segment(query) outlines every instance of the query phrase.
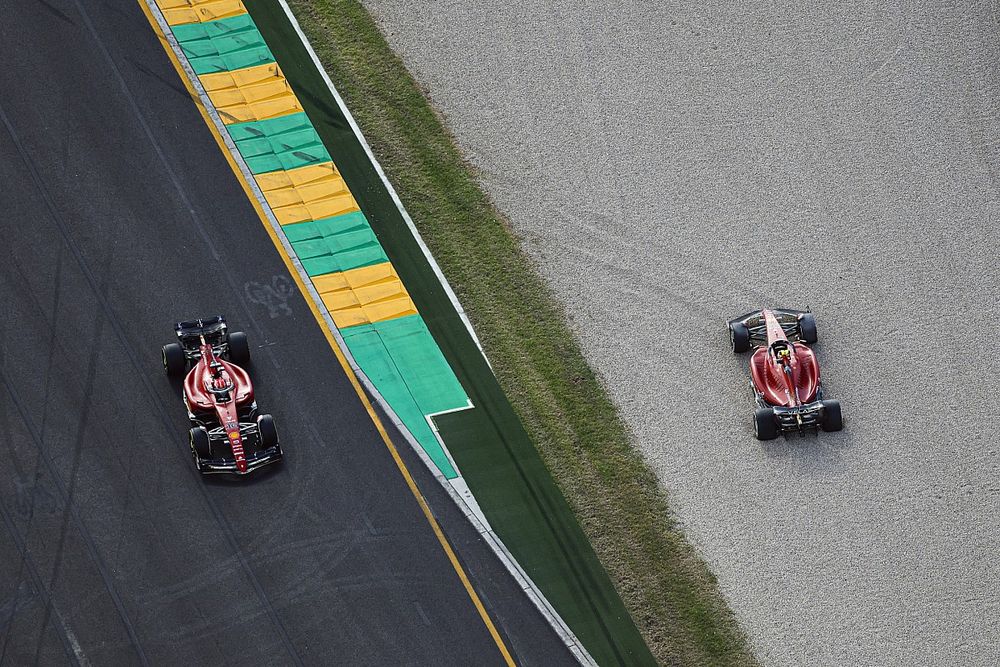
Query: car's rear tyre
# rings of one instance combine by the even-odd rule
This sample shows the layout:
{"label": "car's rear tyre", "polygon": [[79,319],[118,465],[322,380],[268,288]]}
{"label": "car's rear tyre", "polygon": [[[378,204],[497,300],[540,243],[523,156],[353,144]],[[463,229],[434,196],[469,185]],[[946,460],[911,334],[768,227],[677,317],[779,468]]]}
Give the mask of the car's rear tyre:
{"label": "car's rear tyre", "polygon": [[249,346],[247,336],[244,332],[229,332],[228,339],[228,354],[230,361],[240,366],[245,366],[249,364],[251,360]]}
{"label": "car's rear tyre", "polygon": [[162,347],[162,360],[163,366],[169,377],[180,377],[187,371],[187,360],[183,349],[179,343],[170,343]]}
{"label": "car's rear tyre", "polygon": [[197,468],[201,470],[201,459],[211,459],[210,439],[207,430],[203,427],[193,427],[189,433],[189,442],[193,460]]}
{"label": "car's rear tyre", "polygon": [[824,431],[842,431],[843,425],[841,406],[838,400],[826,400],[822,402],[822,415],[821,426]]}
{"label": "car's rear tyre", "polygon": [[764,441],[775,439],[778,434],[778,426],[772,409],[766,408],[761,408],[756,410],[754,417],[754,427],[756,439]]}
{"label": "car's rear tyre", "polygon": [[273,417],[269,414],[258,415],[257,421],[260,437],[262,449],[267,449],[278,445],[278,436]]}
{"label": "car's rear tyre", "polygon": [[817,343],[818,338],[817,329],[814,316],[810,313],[806,313],[801,316],[799,320],[799,334],[802,341],[809,344]]}
{"label": "car's rear tyre", "polygon": [[730,324],[730,335],[732,348],[734,353],[738,354],[746,352],[750,349],[750,336],[749,331],[745,324],[738,322]]}

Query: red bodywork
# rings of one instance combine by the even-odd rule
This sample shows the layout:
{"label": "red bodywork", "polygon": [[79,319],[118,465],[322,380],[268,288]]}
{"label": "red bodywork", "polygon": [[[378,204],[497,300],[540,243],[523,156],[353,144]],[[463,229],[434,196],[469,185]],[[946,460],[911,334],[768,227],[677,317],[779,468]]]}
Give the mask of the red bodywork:
{"label": "red bodywork", "polygon": [[[188,373],[184,382],[184,396],[190,413],[214,412],[220,424],[224,429],[239,472],[243,473],[247,472],[247,460],[240,431],[238,411],[240,407],[253,402],[253,387],[248,375],[242,368],[216,357],[211,345],[201,344],[200,349],[201,357],[195,366]],[[218,390],[229,386],[228,397],[211,392],[213,386]]]}
{"label": "red bodywork", "polygon": [[[809,403],[815,400],[820,380],[820,372],[813,351],[803,344],[789,342],[779,322],[771,311],[765,310],[764,314],[767,331],[767,346],[756,349],[753,354],[750,365],[753,385],[768,403],[775,406],[794,407]],[[791,351],[786,360],[779,360],[778,352],[785,346]]]}

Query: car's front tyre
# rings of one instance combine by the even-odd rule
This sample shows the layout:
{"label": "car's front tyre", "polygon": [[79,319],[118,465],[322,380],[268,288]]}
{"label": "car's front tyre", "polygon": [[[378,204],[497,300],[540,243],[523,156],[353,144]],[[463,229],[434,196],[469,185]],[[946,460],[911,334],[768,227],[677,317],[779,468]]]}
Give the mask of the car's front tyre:
{"label": "car's front tyre", "polygon": [[193,460],[197,469],[202,471],[201,460],[211,458],[210,438],[207,430],[203,427],[193,427],[189,433],[189,443]]}
{"label": "car's front tyre", "polygon": [[802,314],[798,322],[800,339],[807,344],[812,344],[817,342],[818,338],[817,328],[814,316],[810,313]]}
{"label": "car's front tyre", "polygon": [[278,436],[273,417],[269,414],[258,415],[257,422],[262,449],[268,449],[278,444]]}
{"label": "car's front tyre", "polygon": [[732,349],[735,355],[749,351],[750,347],[750,336],[749,331],[746,325],[740,322],[730,323],[730,336]]}

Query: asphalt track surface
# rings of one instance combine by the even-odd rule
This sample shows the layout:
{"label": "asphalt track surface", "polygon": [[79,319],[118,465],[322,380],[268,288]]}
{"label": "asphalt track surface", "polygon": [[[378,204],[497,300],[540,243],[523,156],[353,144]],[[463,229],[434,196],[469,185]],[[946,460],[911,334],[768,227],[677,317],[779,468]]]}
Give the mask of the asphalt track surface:
{"label": "asphalt track surface", "polygon": [[[6,4],[0,37],[0,220],[0,461],[0,664],[500,664],[501,656],[238,183],[136,3],[56,1]],[[198,477],[189,458],[180,392],[162,374],[158,353],[176,319],[221,312],[250,334],[259,404],[275,416],[288,458],[283,465],[239,483]],[[514,656],[522,664],[570,664],[569,653],[415,456],[402,444],[403,455]]]}
{"label": "asphalt track surface", "polygon": [[[1000,215],[1000,34],[995,3],[747,3],[548,1],[488,3],[366,1],[385,33],[437,106],[566,310],[585,349],[671,496],[674,511],[710,565],[763,663],[770,665],[994,665],[1000,662],[1000,457],[996,432]],[[829,396],[841,399],[847,423],[843,433],[759,443],[753,440],[746,360],[729,354],[723,326],[727,318],[765,305],[813,306],[820,327],[819,355]]]}

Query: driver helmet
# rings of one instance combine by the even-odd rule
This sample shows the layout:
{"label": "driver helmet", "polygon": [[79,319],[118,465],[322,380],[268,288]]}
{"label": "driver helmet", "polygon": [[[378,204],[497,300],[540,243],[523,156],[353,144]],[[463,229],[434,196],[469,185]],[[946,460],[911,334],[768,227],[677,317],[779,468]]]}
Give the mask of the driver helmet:
{"label": "driver helmet", "polygon": [[233,387],[233,383],[226,373],[223,364],[215,360],[209,367],[210,376],[207,381],[208,388],[221,404],[230,401],[230,391]]}
{"label": "driver helmet", "polygon": [[783,364],[791,363],[791,351],[790,347],[786,345],[781,347],[776,350],[776,357],[779,362]]}
{"label": "driver helmet", "polygon": [[230,390],[232,387],[231,383],[220,373],[219,375],[212,379],[211,384],[217,402],[222,403],[228,403],[230,400]]}

